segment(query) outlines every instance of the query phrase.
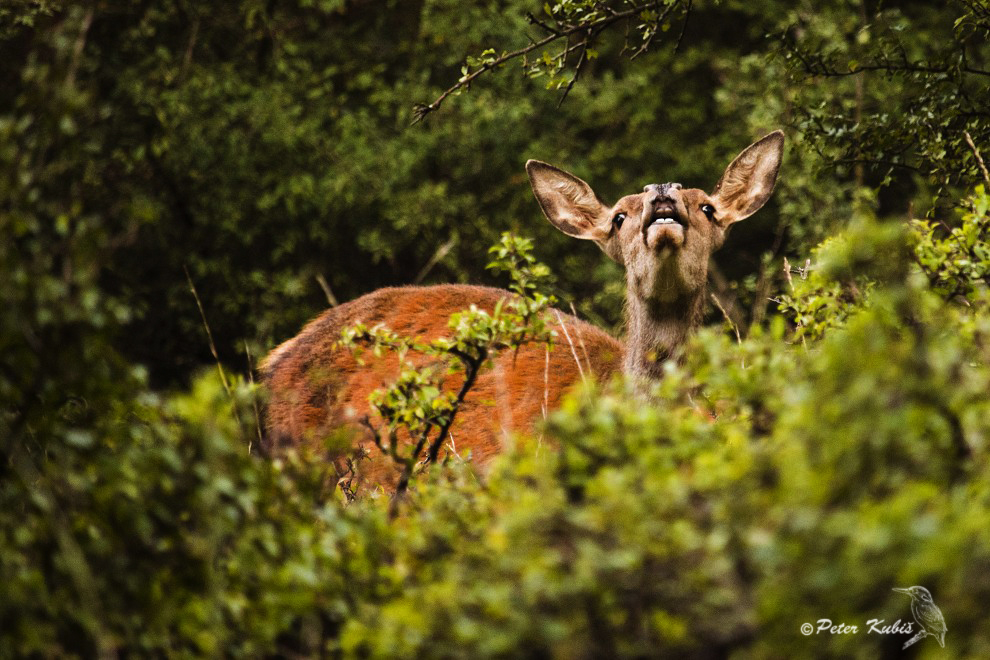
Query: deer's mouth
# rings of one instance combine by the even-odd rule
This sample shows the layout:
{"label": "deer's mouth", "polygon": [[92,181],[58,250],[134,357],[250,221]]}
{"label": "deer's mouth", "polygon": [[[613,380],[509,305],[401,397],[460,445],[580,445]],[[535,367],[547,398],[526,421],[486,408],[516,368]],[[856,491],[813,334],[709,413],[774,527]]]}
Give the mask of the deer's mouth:
{"label": "deer's mouth", "polygon": [[680,246],[684,239],[684,226],[676,209],[673,205],[661,204],[656,207],[648,217],[643,230],[645,242],[649,248],[656,249],[668,246]]}

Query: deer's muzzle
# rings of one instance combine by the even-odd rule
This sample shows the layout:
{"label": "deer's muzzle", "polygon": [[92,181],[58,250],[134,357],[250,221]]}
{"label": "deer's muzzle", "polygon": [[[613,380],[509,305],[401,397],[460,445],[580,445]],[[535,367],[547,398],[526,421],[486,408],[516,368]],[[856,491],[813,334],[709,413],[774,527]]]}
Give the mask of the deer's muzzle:
{"label": "deer's muzzle", "polygon": [[678,247],[684,243],[685,224],[678,210],[677,198],[681,185],[674,183],[666,184],[651,184],[644,189],[645,194],[643,216],[643,240],[650,249],[657,249],[670,246]]}

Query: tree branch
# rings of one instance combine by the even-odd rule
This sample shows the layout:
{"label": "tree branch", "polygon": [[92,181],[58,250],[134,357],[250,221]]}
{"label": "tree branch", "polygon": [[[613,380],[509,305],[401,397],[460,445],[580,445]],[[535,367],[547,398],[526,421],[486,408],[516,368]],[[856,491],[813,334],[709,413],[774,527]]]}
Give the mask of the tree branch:
{"label": "tree branch", "polygon": [[[606,28],[617,22],[634,17],[649,9],[659,10],[660,6],[666,4],[660,0],[653,1],[635,5],[623,11],[610,10],[607,14],[590,22],[567,26],[563,29],[553,28],[531,15],[526,16],[532,23],[550,32],[549,35],[522,48],[509,52],[481,65],[478,69],[465,75],[455,84],[444,91],[430,104],[416,104],[413,109],[414,115],[413,124],[419,123],[428,115],[438,109],[448,97],[462,89],[468,88],[475,79],[486,72],[498,68],[507,62],[524,56],[555,41],[568,38],[583,32],[587,34],[580,44],[586,49],[596,35]],[[680,5],[683,0],[675,0],[666,7],[657,23],[667,16],[673,8]]]}
{"label": "tree branch", "polygon": [[964,131],[964,137],[968,145],[975,157],[981,171],[983,178],[989,192],[990,190],[990,175],[981,155],[968,131]]}
{"label": "tree branch", "polygon": [[432,462],[436,460],[439,450],[443,443],[447,435],[455,417],[468,392],[474,384],[481,367],[488,355],[484,355],[476,362],[472,361],[470,364],[466,365],[466,370],[465,379],[455,401],[452,412],[445,423],[441,428],[438,436],[431,445],[427,457],[427,461]]}

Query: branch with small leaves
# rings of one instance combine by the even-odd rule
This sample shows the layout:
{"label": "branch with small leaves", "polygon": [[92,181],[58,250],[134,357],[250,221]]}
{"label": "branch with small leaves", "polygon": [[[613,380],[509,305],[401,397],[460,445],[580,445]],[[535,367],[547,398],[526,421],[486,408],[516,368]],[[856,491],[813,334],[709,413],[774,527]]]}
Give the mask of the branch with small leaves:
{"label": "branch with small leaves", "polygon": [[948,301],[956,300],[968,305],[979,299],[990,287],[990,196],[984,186],[977,186],[963,211],[960,224],[945,233],[940,226],[925,220],[912,220],[912,238],[914,242],[914,260],[928,280],[932,289]]}
{"label": "branch with small leaves", "polygon": [[[602,34],[614,26],[620,24],[626,24],[624,52],[635,48],[632,55],[633,59],[649,49],[658,33],[669,31],[675,10],[682,14],[685,26],[692,7],[692,0],[655,0],[641,3],[623,2],[610,3],[599,0],[559,0],[554,3],[547,2],[544,6],[545,19],[527,13],[529,23],[545,33],[543,37],[532,41],[527,46],[498,54],[495,49],[487,49],[476,57],[468,57],[462,68],[460,79],[429,104],[416,104],[413,109],[414,125],[439,108],[447,98],[468,89],[477,78],[521,57],[526,76],[535,77],[548,76],[547,88],[562,90],[560,102],[565,99],[588,62],[598,56],[596,46]],[[534,59],[527,57],[532,53],[557,43],[563,43],[563,48],[555,53],[545,49],[540,56]],[[629,41],[632,33],[639,34],[639,44],[632,47]],[[677,41],[678,46],[684,34],[683,28]],[[616,9],[612,4],[627,7],[623,9]],[[563,74],[570,68],[570,75]]]}
{"label": "branch with small leaves", "polygon": [[[544,316],[556,299],[542,292],[549,286],[550,270],[533,257],[531,240],[504,233],[500,243],[488,251],[494,257],[488,267],[497,272],[507,272],[511,279],[510,290],[515,294],[500,301],[490,313],[475,306],[452,315],[449,322],[450,335],[426,341],[400,336],[380,324],[370,328],[360,323],[343,330],[338,346],[349,348],[360,362],[368,349],[376,358],[392,352],[399,358],[400,370],[395,382],[372,393],[368,400],[377,418],[368,415],[361,419],[375,446],[399,466],[400,472],[392,513],[418,470],[436,462],[458,412],[483,369],[502,351],[519,349],[530,342],[552,345],[555,333]],[[458,388],[444,388],[447,374],[463,372],[463,380]],[[410,358],[411,352],[432,358],[426,365],[416,366]]]}
{"label": "branch with small leaves", "polygon": [[[834,26],[808,14],[771,35],[780,61],[803,100],[796,102],[795,124],[800,127],[807,145],[831,165],[850,166],[861,186],[864,174],[886,186],[896,178],[922,175],[938,185],[939,197],[955,186],[969,187],[972,176],[983,172],[968,155],[974,146],[990,139],[990,113],[986,102],[990,73],[983,51],[990,28],[990,15],[984,9],[985,1],[952,0],[945,7],[955,18],[950,32],[920,51],[916,46],[920,36],[904,30],[905,23],[877,7],[869,17],[865,6],[856,30],[842,34],[834,32]],[[823,78],[840,87],[842,78],[851,78],[850,91],[855,101],[853,107],[845,94],[830,92],[826,98],[818,95]],[[890,94],[900,98],[898,111],[892,112]]]}
{"label": "branch with small leaves", "polygon": [[[868,304],[876,284],[864,276],[837,278],[816,265],[831,258],[827,255],[841,252],[850,241],[847,235],[840,234],[821,243],[813,252],[814,259],[807,259],[802,267],[792,267],[788,260],[784,259],[783,272],[788,288],[787,292],[771,299],[777,306],[779,311],[794,324],[792,339],[806,345],[808,341],[817,341],[833,329],[844,326],[853,308]],[[796,280],[793,275],[800,276]]]}

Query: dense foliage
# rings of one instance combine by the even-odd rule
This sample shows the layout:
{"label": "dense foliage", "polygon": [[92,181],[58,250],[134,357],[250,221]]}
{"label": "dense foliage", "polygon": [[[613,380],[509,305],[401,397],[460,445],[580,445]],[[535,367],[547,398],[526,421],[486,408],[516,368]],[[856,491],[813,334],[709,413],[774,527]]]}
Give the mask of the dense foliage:
{"label": "dense foliage", "polygon": [[[867,633],[867,619],[911,621],[910,602],[890,588],[925,585],[946,617],[946,651],[973,659],[990,654],[984,611],[990,596],[990,398],[990,177],[981,161],[990,151],[990,6],[983,0],[645,2],[490,2],[330,0],[78,3],[24,0],[0,6],[0,11],[0,289],[0,656],[40,655],[655,656],[899,656],[907,635]],[[332,299],[349,299],[386,283],[488,281],[486,248],[506,229],[529,235],[556,278],[558,298],[602,324],[620,324],[622,276],[590,246],[575,246],[540,218],[521,167],[529,156],[557,163],[591,181],[609,199],[670,178],[707,188],[741,146],[777,126],[788,131],[788,154],[773,203],[735,230],[713,268],[714,327],[700,333],[646,405],[621,382],[577,391],[537,439],[521,439],[482,480],[464,462],[436,466],[416,477],[397,516],[386,498],[326,496],[327,466],[309,456],[254,456],[264,395],[252,382],[252,364]],[[800,625],[826,618],[860,627],[857,634],[801,633]],[[470,86],[423,111],[466,75]],[[938,643],[927,637],[911,648],[933,656]],[[498,62],[542,39],[545,47]]]}

